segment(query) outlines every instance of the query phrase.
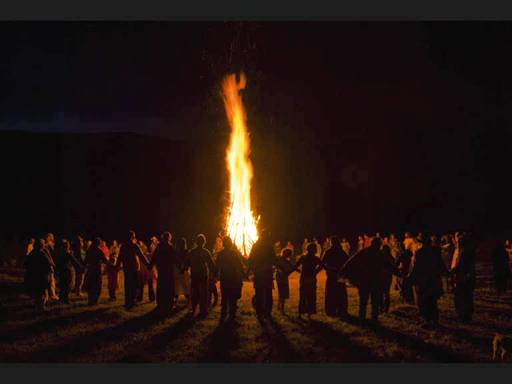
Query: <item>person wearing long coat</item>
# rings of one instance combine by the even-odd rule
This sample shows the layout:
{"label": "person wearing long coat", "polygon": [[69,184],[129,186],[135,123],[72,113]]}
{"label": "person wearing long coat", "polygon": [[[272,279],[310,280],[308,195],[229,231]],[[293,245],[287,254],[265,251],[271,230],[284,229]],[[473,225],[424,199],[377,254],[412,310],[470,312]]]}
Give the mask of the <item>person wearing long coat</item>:
{"label": "person wearing long coat", "polygon": [[423,246],[417,250],[414,255],[411,264],[410,272],[406,279],[410,281],[413,287],[420,315],[425,321],[424,327],[430,327],[438,324],[439,314],[437,302],[443,292],[442,276],[449,274],[442,259],[441,253],[439,248],[432,245],[431,239],[427,234],[423,233],[419,240]]}
{"label": "person wearing long coat", "polygon": [[277,257],[278,261],[276,268],[275,279],[277,284],[278,292],[278,308],[284,315],[285,311],[285,303],[288,298],[289,300],[289,275],[294,271],[293,264],[289,261],[293,253],[291,249],[285,248],[282,252],[281,256]]}
{"label": "person wearing long coat", "polygon": [[[325,312],[328,317],[347,317],[348,304],[346,284],[345,282],[339,280],[339,275],[337,271],[327,271],[327,276],[325,290]],[[349,259],[348,254],[343,250],[338,237],[334,235],[331,239],[331,246],[325,253],[322,260],[327,266],[339,271]]]}
{"label": "person wearing long coat", "polygon": [[171,242],[171,234],[168,232],[164,232],[162,236],[162,242],[157,245],[151,258],[148,268],[151,271],[155,265],[157,270],[156,295],[157,308],[160,310],[168,311],[173,309],[175,284],[174,279],[174,268],[181,268],[182,264],[177,257],[177,253]]}
{"label": "person wearing long coat", "polygon": [[475,248],[472,240],[468,234],[457,233],[457,248],[453,260],[450,272],[454,277],[455,288],[454,293],[455,307],[460,323],[471,323],[474,310],[473,296],[476,279],[475,252]]}
{"label": "person wearing long coat", "polygon": [[100,238],[96,238],[93,243],[86,252],[86,257],[84,263],[84,268],[86,268],[84,283],[84,287],[88,294],[88,305],[96,305],[101,294],[102,286],[102,264],[108,265],[109,262],[101,248],[102,242]]}
{"label": "person wearing long coat", "polygon": [[221,302],[221,323],[229,313],[229,317],[228,319],[232,324],[235,320],[237,306],[237,302],[241,297],[242,288],[243,284],[243,280],[245,273],[241,260],[240,254],[235,250],[233,248],[232,239],[228,236],[223,237],[223,247],[225,248],[218,253],[216,263],[216,272],[218,275],[220,280]]}
{"label": "person wearing long coat", "polygon": [[276,266],[278,262],[272,245],[270,239],[270,232],[264,229],[260,232],[260,237],[254,244],[250,252],[248,260],[248,274],[254,270],[254,278],[253,282],[255,291],[255,295],[253,301],[254,306],[258,317],[271,315],[273,302],[272,294],[273,284],[273,266]]}
{"label": "person wearing long coat", "polygon": [[498,239],[495,250],[491,253],[491,258],[493,262],[494,280],[496,291],[500,296],[505,293],[507,288],[508,282],[511,276],[509,260],[509,255],[505,247],[504,241],[502,239]]}
{"label": "person wearing long coat", "polygon": [[27,257],[24,281],[24,285],[27,292],[31,295],[35,302],[35,308],[42,311],[45,310],[45,306],[47,299],[47,291],[50,290],[52,269],[55,265],[44,248],[45,246],[45,239],[36,239],[33,249]]}
{"label": "person wearing long coat", "polygon": [[57,268],[59,276],[60,292],[59,291],[60,302],[66,303],[70,303],[69,296],[71,286],[74,280],[76,275],[76,271],[81,272],[83,271],[83,267],[79,261],[74,257],[70,250],[70,246],[69,241],[63,240],[62,245],[62,249],[56,260]]}
{"label": "person wearing long coat", "polygon": [[138,280],[138,276],[141,263],[149,267],[149,262],[137,244],[135,232],[129,230],[127,238],[120,248],[119,255],[115,266],[118,270],[123,266],[124,279],[125,301],[125,306],[128,311],[135,306],[135,301],[137,296]]}
{"label": "person wearing long coat", "polygon": [[383,257],[380,249],[382,241],[378,238],[373,238],[369,247],[364,249],[353,256],[345,263],[340,272],[341,276],[349,279],[352,284],[358,288],[359,298],[359,317],[361,321],[365,320],[368,301],[371,296],[372,318],[374,322],[378,321],[380,302],[382,294],[379,282],[379,274],[384,269],[388,269],[391,273],[401,277],[401,274],[395,264],[391,263]]}

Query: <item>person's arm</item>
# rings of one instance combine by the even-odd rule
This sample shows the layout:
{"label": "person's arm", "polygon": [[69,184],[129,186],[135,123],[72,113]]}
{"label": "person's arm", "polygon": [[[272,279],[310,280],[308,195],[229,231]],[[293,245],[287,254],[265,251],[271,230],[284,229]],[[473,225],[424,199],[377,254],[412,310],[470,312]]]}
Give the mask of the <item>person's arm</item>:
{"label": "person's arm", "polygon": [[149,267],[149,262],[148,260],[137,244],[133,244],[135,245],[135,250],[136,254],[145,266]]}
{"label": "person's arm", "polygon": [[190,261],[191,251],[189,251],[186,255],[184,259],[184,261],[182,265],[181,271],[184,272],[188,270],[190,266]]}
{"label": "person's arm", "polygon": [[211,273],[215,275],[216,273],[216,268],[214,263],[210,252],[208,251],[210,250],[205,249],[205,257],[207,265]]}
{"label": "person's arm", "polygon": [[84,269],[80,262],[69,252],[67,252],[69,259],[74,267],[80,271]]}
{"label": "person's arm", "polygon": [[157,246],[153,252],[152,255],[151,259],[148,266],[148,270],[150,270],[153,268],[157,261],[159,256],[158,257],[159,251],[159,247]]}

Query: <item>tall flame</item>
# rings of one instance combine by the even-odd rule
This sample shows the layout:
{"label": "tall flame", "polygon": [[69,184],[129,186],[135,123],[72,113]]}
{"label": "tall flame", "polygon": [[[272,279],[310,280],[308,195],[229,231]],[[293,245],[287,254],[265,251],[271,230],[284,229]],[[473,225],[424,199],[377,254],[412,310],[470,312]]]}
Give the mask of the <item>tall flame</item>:
{"label": "tall flame", "polygon": [[245,87],[246,79],[242,72],[238,83],[235,74],[227,75],[222,82],[224,104],[231,129],[230,142],[227,151],[227,165],[230,177],[230,206],[227,221],[227,233],[232,239],[234,243],[244,255],[248,255],[254,242],[258,239],[256,221],[251,210],[250,195],[251,182],[253,175],[253,169],[252,164],[248,156],[250,152],[250,142],[246,124],[246,117],[239,91]]}

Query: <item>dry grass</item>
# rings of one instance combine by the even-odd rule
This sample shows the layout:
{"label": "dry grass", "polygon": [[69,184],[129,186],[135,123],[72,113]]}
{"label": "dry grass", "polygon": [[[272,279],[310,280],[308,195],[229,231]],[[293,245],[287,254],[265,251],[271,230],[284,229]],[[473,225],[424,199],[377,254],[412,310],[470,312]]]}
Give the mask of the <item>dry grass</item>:
{"label": "dry grass", "polygon": [[[213,308],[205,319],[187,318],[185,308],[170,317],[160,317],[153,310],[156,304],[148,302],[147,293],[144,302],[128,313],[123,307],[124,296],[121,288],[116,302],[107,302],[106,280],[99,305],[92,307],[86,306],[86,298],[72,297],[71,305],[50,304],[50,313],[36,314],[30,307],[30,302],[26,296],[12,291],[2,296],[0,320],[4,323],[0,331],[0,362],[67,362],[90,363],[125,362],[174,362],[178,363],[201,362],[467,362],[491,362],[492,338],[496,332],[510,333],[512,293],[498,298],[489,286],[489,266],[482,266],[475,296],[476,311],[473,324],[467,325],[457,324],[452,294],[446,294],[440,301],[441,327],[435,330],[425,330],[420,327],[416,308],[398,303],[398,292],[392,291],[392,312],[381,316],[381,325],[361,325],[351,320],[344,322],[326,317],[323,309],[325,277],[323,272],[319,274],[317,289],[317,313],[310,322],[297,319],[298,295],[298,274],[292,274],[290,281],[291,292],[286,316],[274,311],[272,319],[259,322],[251,305],[252,283],[245,283],[242,298],[239,302],[238,325],[234,328],[219,325],[220,306]],[[358,298],[356,288],[349,287],[349,315],[357,316]],[[9,285],[16,284],[11,277]]]}

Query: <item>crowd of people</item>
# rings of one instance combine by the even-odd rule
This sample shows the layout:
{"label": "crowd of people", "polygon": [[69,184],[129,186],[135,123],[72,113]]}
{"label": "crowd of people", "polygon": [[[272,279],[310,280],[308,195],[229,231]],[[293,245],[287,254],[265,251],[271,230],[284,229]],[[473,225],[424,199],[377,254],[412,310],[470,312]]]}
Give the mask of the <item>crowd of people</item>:
{"label": "crowd of people", "polygon": [[[109,248],[99,237],[86,242],[79,236],[71,243],[64,239],[57,243],[50,232],[42,238],[31,239],[27,251],[25,282],[26,289],[33,298],[37,309],[44,311],[47,300],[52,299],[68,304],[70,293],[83,297],[82,289],[87,293],[89,305],[96,305],[101,294],[103,275],[107,276],[109,299],[116,300],[116,292],[119,287],[119,271],[123,269],[125,306],[128,311],[143,299],[146,285],[150,302],[156,301],[156,310],[168,312],[174,310],[180,296],[184,296],[190,315],[194,315],[199,306],[199,316],[206,316],[210,308],[218,304],[217,282],[220,281],[221,313],[222,322],[229,314],[229,321],[234,322],[244,280],[252,279],[255,293],[252,302],[258,317],[271,316],[273,304],[272,292],[276,283],[278,296],[278,310],[284,313],[290,296],[289,277],[292,272],[300,273],[298,317],[305,315],[309,318],[317,312],[316,298],[317,274],[322,270],[326,270],[325,301],[325,312],[327,316],[346,319],[348,315],[347,283],[357,288],[359,296],[359,320],[365,321],[368,302],[371,301],[371,320],[377,323],[379,315],[390,311],[390,289],[398,289],[403,302],[417,305],[425,327],[435,327],[439,320],[438,301],[446,290],[453,292],[457,314],[460,322],[471,322],[473,314],[473,294],[476,279],[475,258],[475,241],[469,233],[457,233],[439,238],[423,232],[414,237],[406,231],[403,242],[392,235],[382,238],[379,232],[371,238],[365,234],[359,237],[357,245],[353,248],[346,239],[335,236],[326,239],[322,244],[314,237],[311,242],[305,238],[297,260],[291,240],[282,249],[279,241],[272,243],[269,231],[262,230],[248,257],[242,256],[229,236],[217,236],[211,253],[205,246],[207,241],[203,235],[197,235],[193,248],[188,250],[185,238],[172,239],[170,232],[163,233],[159,239],[153,236],[148,245],[137,239],[134,232],[130,231],[120,245],[114,240]],[[496,289],[499,294],[504,294],[510,277],[509,255],[505,241],[498,241],[492,256]]]}

